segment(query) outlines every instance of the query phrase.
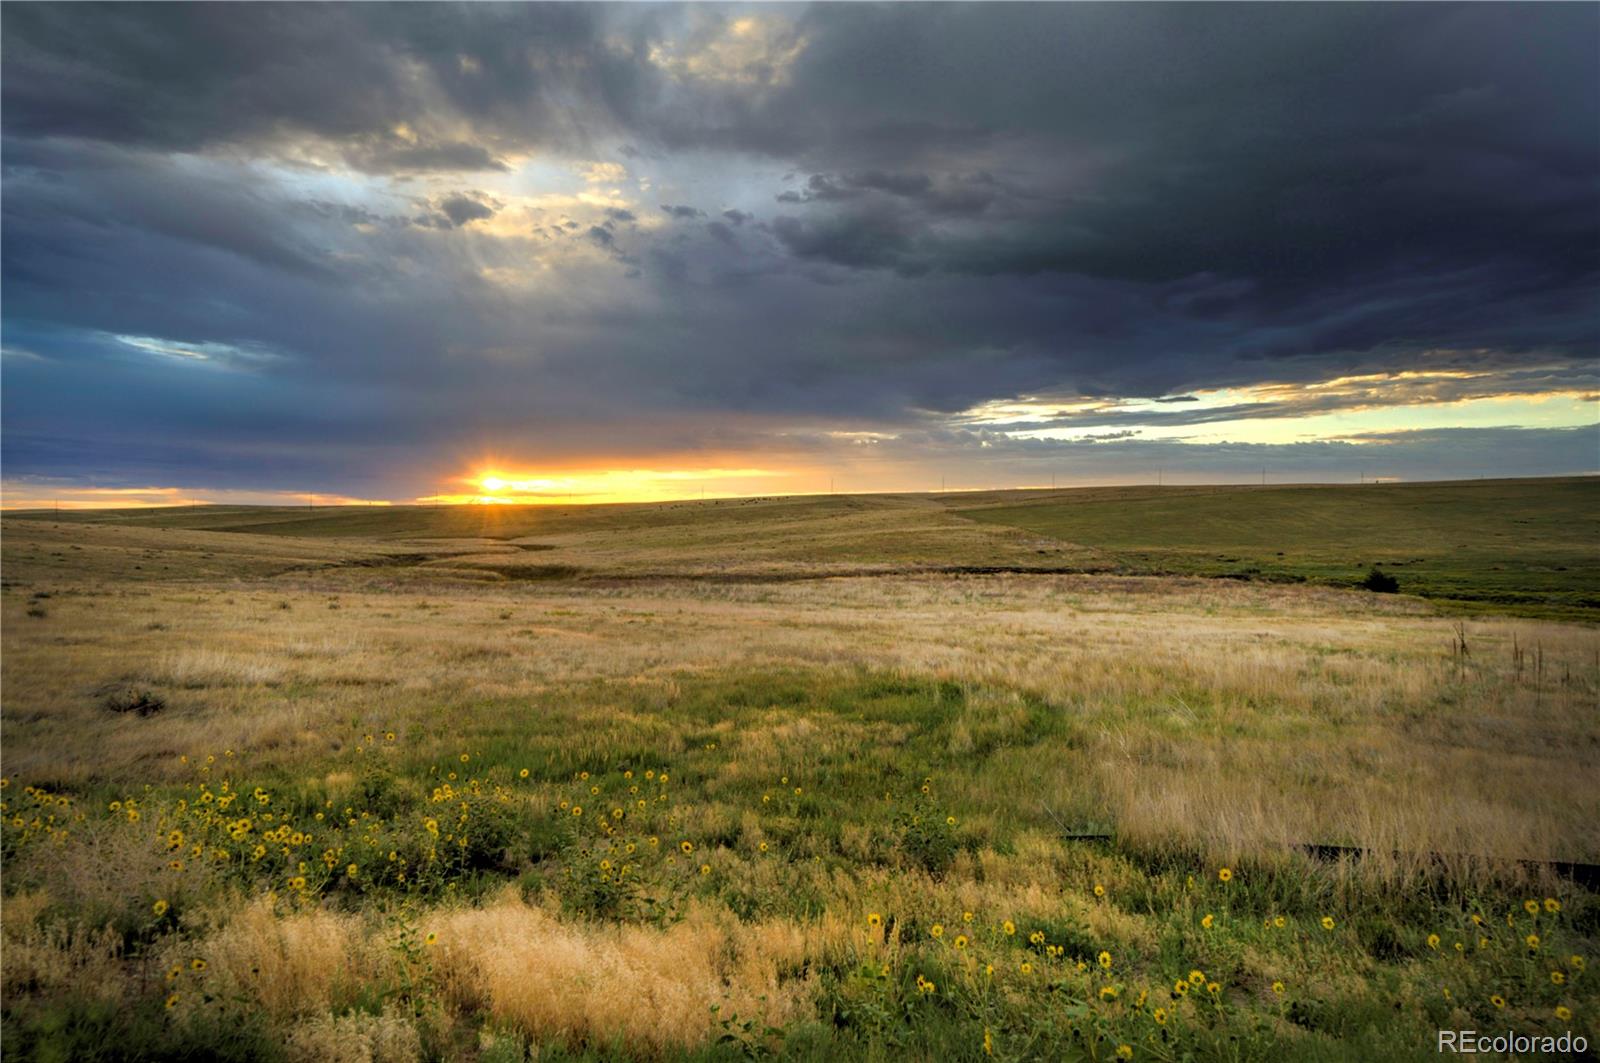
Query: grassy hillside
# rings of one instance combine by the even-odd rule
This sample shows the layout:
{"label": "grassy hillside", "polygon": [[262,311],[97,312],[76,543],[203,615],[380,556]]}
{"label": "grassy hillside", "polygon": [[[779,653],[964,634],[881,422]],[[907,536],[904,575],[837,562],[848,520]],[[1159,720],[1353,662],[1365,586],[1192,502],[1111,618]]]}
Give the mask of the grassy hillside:
{"label": "grassy hillside", "polygon": [[[1291,583],[1125,576],[1111,512],[1160,503],[1191,523],[1198,502],[1217,506],[1209,535],[1272,545],[1239,511],[1263,495],[1127,491],[709,502],[583,509],[212,510],[6,517],[0,651],[0,1044],[7,1059],[408,1060],[1116,1060],[1223,1061],[1435,1059],[1439,1027],[1600,1034],[1600,896],[1536,860],[1600,861],[1600,632],[1592,626],[1502,616],[1442,617],[1423,600]],[[1110,504],[1078,544],[1010,521]],[[1294,557],[1332,556],[1347,543],[1307,518]],[[1361,846],[1367,859],[1323,864],[1294,843]],[[1282,494],[1347,515],[1372,495]],[[1532,522],[1528,545],[1549,551],[1564,519]],[[1538,511],[1561,493],[1539,483],[1517,506]],[[1175,528],[1151,556],[1181,554]]]}
{"label": "grassy hillside", "polygon": [[1104,560],[1124,571],[1353,584],[1374,565],[1399,579],[1401,591],[1478,607],[1502,607],[1521,614],[1582,616],[1600,608],[1600,478],[1351,486],[1140,488],[1053,493],[1016,500],[1001,498],[958,508],[956,512],[978,521],[1014,527],[1098,551]]}
{"label": "grassy hillside", "polygon": [[[362,555],[360,576],[378,578],[374,568],[474,579],[568,579],[654,576],[755,577],[990,570],[1192,575],[1353,586],[1375,565],[1399,580],[1401,592],[1434,599],[1454,610],[1584,619],[1600,617],[1600,478],[1351,486],[1108,488],[941,495],[867,495],[691,501],[634,505],[285,508],[223,507],[11,515],[8,533],[25,541],[41,532],[27,523],[142,529],[159,546],[158,532],[222,531],[251,537],[260,552],[312,557],[321,552]],[[275,538],[296,543],[276,550],[261,546]]]}

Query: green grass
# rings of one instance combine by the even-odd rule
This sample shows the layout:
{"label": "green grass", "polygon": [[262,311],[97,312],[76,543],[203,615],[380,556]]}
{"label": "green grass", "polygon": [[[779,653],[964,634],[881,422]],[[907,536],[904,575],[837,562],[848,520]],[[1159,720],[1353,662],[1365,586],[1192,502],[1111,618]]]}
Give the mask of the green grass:
{"label": "green grass", "polygon": [[[1067,569],[1349,583],[1375,563],[1448,606],[1595,618],[1594,479],[1365,488],[1135,489],[763,500],[563,509],[195,510],[7,517],[5,615],[3,1051],[19,1059],[369,1058],[379,1030],[416,1039],[422,1059],[1096,1060],[1216,1060],[1432,1059],[1437,1028],[1600,1034],[1600,986],[1584,964],[1600,955],[1600,895],[1517,858],[1595,860],[1596,629],[1541,621],[1473,618],[1470,655],[1456,652],[1454,622],[1413,601],[1280,585],[1032,574]],[[325,992],[291,961],[323,941],[341,942]],[[677,1040],[655,1043],[649,1033],[720,1000],[729,1010]],[[167,706],[146,716],[110,711],[106,692],[151,688]],[[1319,863],[1290,842],[1347,843],[1369,850],[1363,861]],[[515,989],[554,969],[562,981],[519,1012]],[[707,955],[717,964],[705,982],[681,978]],[[1218,988],[1176,991],[1194,968]]]}
{"label": "green grass", "polygon": [[[813,1019],[780,1029],[728,1015],[722,1040],[669,1059],[986,1059],[986,1034],[998,1059],[1108,1060],[1125,1043],[1142,1059],[1249,1060],[1431,1057],[1433,1030],[1443,1024],[1558,1032],[1557,1003],[1576,1005],[1591,1025],[1595,989],[1569,956],[1594,956],[1600,897],[1563,886],[1560,912],[1525,913],[1515,888],[1371,879],[1292,856],[1234,861],[1224,883],[1216,866],[1182,850],[1058,839],[1058,824],[1025,799],[1008,815],[968,795],[973,779],[1003,780],[1016,751],[1050,757],[1073,747],[1071,717],[1035,704],[1002,740],[954,753],[950,728],[966,709],[961,688],[934,680],[868,673],[741,672],[690,683],[665,707],[624,683],[551,692],[545,707],[485,704],[392,737],[354,734],[312,763],[275,771],[250,753],[191,763],[188,783],[95,788],[65,810],[41,801],[80,837],[165,848],[166,832],[181,829],[187,868],[157,883],[129,880],[120,907],[85,912],[52,868],[65,846],[35,827],[3,824],[9,890],[48,889],[59,914],[117,928],[127,962],[163,970],[173,955],[204,955],[209,912],[238,896],[283,891],[285,911],[405,913],[486,903],[508,883],[577,919],[612,925],[670,926],[708,905],[747,923],[835,918],[860,926],[876,911],[899,944],[891,953],[818,951],[802,972],[813,984]],[[68,995],[8,999],[5,1038],[21,1059],[253,1058],[267,1041],[254,1002],[218,997],[164,1020],[161,996],[200,992],[197,975],[152,982],[129,1009]],[[420,959],[413,979],[338,989],[333,1014],[398,1007],[417,1018],[429,1055],[474,1059],[479,1048],[470,1011],[447,1022],[427,1009],[442,987]],[[513,1032],[496,1041],[506,1058],[640,1058],[640,1051],[594,1039],[531,1043]],[[586,733],[561,725],[560,704],[615,704],[618,723]],[[268,825],[307,833],[305,845],[273,843],[265,859],[251,854]],[[594,871],[604,859],[636,869],[637,885],[617,890]],[[469,849],[449,845],[458,813],[475,840]],[[772,744],[771,729],[799,722],[804,737]],[[1198,968],[1205,976],[1184,998],[1172,986]],[[596,830],[612,806],[627,810],[613,832]],[[211,798],[231,791],[241,802],[216,813]],[[229,837],[237,816],[253,820],[247,836]],[[191,844],[228,858],[187,859]],[[693,843],[693,859],[673,859],[682,842]],[[1505,1014],[1491,1000],[1498,993],[1514,1002]],[[12,790],[13,812],[33,807]],[[284,888],[298,867],[308,883]],[[173,908],[152,918],[155,897]]]}
{"label": "green grass", "polygon": [[1399,579],[1401,592],[1445,601],[1460,608],[1496,609],[1531,616],[1595,618],[1600,600],[1600,478],[1351,486],[1132,488],[1063,493],[956,509],[973,520],[1013,527],[1099,551],[1107,562],[1124,571],[1355,585],[1374,565]]}

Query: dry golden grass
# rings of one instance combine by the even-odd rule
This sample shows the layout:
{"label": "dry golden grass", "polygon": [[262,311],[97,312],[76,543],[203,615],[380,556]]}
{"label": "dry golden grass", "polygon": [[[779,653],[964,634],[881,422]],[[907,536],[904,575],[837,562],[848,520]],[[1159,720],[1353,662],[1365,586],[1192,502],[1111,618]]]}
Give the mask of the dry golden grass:
{"label": "dry golden grass", "polygon": [[[1016,747],[1007,770],[967,779],[969,799],[1004,808],[1009,775],[1040,779],[1039,801],[1074,806],[1092,788],[1097,813],[1134,839],[1179,831],[1223,856],[1304,839],[1533,857],[1594,857],[1600,774],[1584,748],[1599,728],[1595,629],[1527,620],[1467,620],[1468,659],[1451,656],[1456,623],[1414,602],[1312,588],[1262,587],[1198,580],[1055,576],[885,577],[763,584],[647,583],[588,588],[546,583],[487,588],[442,583],[404,592],[336,589],[295,576],[270,585],[154,587],[136,582],[55,582],[46,619],[27,618],[19,591],[5,596],[7,770],[66,783],[172,771],[177,753],[234,748],[290,764],[361,727],[424,724],[438,711],[491,701],[562,713],[598,744],[671,732],[648,709],[671,704],[678,684],[718,674],[799,668],[843,675],[871,669],[948,680],[972,692],[950,734],[950,753],[1009,740],[1028,725],[1022,694],[1046,699],[1079,740],[1070,750]],[[792,753],[782,727],[821,728],[798,743],[864,741],[859,727],[785,714],[779,729],[741,733],[741,772],[766,771]],[[147,719],[107,713],[102,690],[150,686],[168,698],[168,711]],[[621,683],[645,712],[624,712],[604,693],[533,708],[551,693],[595,682]],[[1543,679],[1513,677],[1512,642],[1544,653]]]}
{"label": "dry golden grass", "polygon": [[[992,936],[1000,918],[1079,927],[1119,955],[1153,957],[1170,947],[1171,928],[1144,910],[1095,900],[1094,885],[1119,898],[1155,889],[1138,859],[1181,856],[1209,866],[1288,867],[1296,841],[1368,846],[1374,858],[1317,875],[1313,899],[1365,895],[1439,874],[1424,853],[1448,853],[1446,879],[1464,888],[1509,878],[1505,858],[1600,860],[1600,631],[1588,626],[1505,618],[1452,619],[1416,600],[1315,588],[1162,577],[929,574],[890,555],[922,556],[928,543],[892,535],[920,526],[874,512],[836,518],[840,550],[866,536],[872,561],[791,558],[788,544],[818,530],[800,513],[771,551],[746,554],[742,580],[693,579],[749,532],[739,521],[700,531],[687,552],[669,529],[540,533],[550,552],[479,540],[431,541],[428,558],[373,569],[364,562],[418,544],[22,521],[5,522],[3,774],[79,795],[95,808],[148,786],[175,796],[203,757],[340,804],[357,803],[362,774],[346,754],[378,733],[385,770],[418,776],[466,751],[508,777],[517,765],[691,765],[697,793],[672,813],[683,836],[714,839],[703,855],[740,910],[698,899],[665,924],[580,918],[545,880],[462,903],[435,897],[402,912],[306,906],[217,887],[196,862],[181,872],[123,824],[90,819],[27,869],[30,892],[5,898],[4,991],[43,999],[83,984],[107,999],[150,992],[176,966],[180,1017],[227,1000],[266,1021],[293,1058],[390,1061],[441,1051],[440,1031],[470,1015],[483,1036],[665,1057],[714,1042],[724,1018],[788,1027],[814,1019],[820,971],[896,965],[913,955],[898,936],[972,911]],[[856,759],[869,765],[857,801],[876,801],[877,766],[930,774],[970,841],[939,876],[887,863],[883,816],[794,830],[764,813],[758,797],[780,778],[839,774]],[[157,896],[184,912],[138,959],[96,922],[120,906],[145,913]],[[514,566],[548,564],[557,555],[634,576],[673,566],[673,577],[582,582],[515,578]],[[930,719],[856,695],[879,680],[952,690]],[[1230,957],[1241,983],[1260,987],[1294,972],[1284,952],[1249,944]],[[520,784],[518,815],[537,820],[570,793],[554,769]],[[153,690],[167,706],[149,717],[108,710],[108,693]],[[1062,828],[1115,830],[1118,853],[1061,844]],[[867,932],[867,911],[895,912],[894,933]],[[1332,963],[1325,978],[1359,995],[1361,979]],[[796,568],[885,573],[796,580]],[[1198,921],[1185,898],[1161,918]],[[792,896],[816,899],[804,916],[782,906]],[[944,516],[911,509],[934,537]],[[362,994],[391,986],[380,1005]]]}

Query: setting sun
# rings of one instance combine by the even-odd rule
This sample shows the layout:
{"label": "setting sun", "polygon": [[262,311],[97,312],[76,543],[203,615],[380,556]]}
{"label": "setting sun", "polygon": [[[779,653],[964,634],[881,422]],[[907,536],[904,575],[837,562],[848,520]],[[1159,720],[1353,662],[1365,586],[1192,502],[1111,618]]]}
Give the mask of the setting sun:
{"label": "setting sun", "polygon": [[493,468],[463,476],[451,482],[455,487],[417,500],[424,503],[494,505],[652,502],[701,497],[737,497],[777,493],[804,493],[816,480],[816,475],[796,470],[783,471],[755,468],[712,467],[696,469],[579,469],[537,473]]}

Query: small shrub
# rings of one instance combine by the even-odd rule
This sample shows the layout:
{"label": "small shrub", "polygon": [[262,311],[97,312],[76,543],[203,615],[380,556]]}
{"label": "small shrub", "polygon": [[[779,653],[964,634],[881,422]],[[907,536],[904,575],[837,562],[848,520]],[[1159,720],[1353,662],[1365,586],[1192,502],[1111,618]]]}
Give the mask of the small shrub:
{"label": "small shrub", "polygon": [[940,878],[952,866],[961,847],[952,826],[943,813],[929,802],[922,802],[913,808],[902,812],[896,817],[899,834],[899,850],[912,865],[920,867],[935,878]]}
{"label": "small shrub", "polygon": [[155,692],[147,689],[130,688],[114,691],[105,698],[104,705],[108,710],[118,713],[135,713],[143,718],[163,710],[166,706],[165,699]]}
{"label": "small shrub", "polygon": [[47,610],[37,605],[32,605],[26,611],[26,615],[30,617],[42,619],[48,616]]}
{"label": "small shrub", "polygon": [[1383,572],[1374,565],[1359,585],[1366,590],[1378,593],[1396,593],[1400,587],[1397,578]]}

